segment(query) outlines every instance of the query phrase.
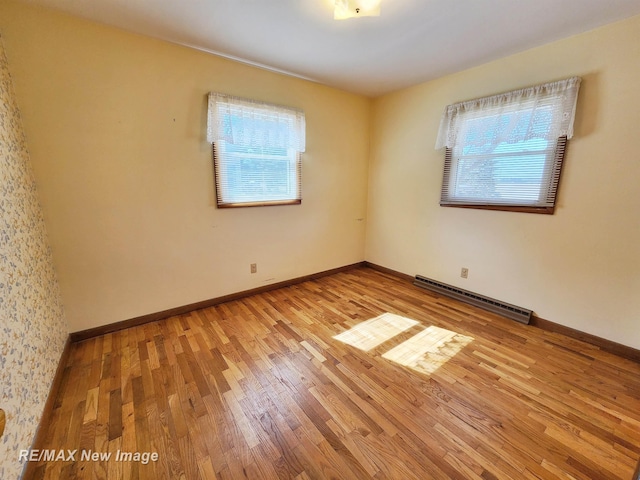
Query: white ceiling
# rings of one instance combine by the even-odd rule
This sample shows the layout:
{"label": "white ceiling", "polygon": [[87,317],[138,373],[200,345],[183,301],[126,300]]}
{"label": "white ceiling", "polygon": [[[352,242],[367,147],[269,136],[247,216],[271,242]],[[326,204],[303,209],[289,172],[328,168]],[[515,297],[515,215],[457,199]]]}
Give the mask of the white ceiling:
{"label": "white ceiling", "polygon": [[333,19],[333,0],[23,0],[29,3],[39,4],[138,33],[185,45],[366,95],[375,96],[461,70],[581,32],[640,13],[640,0],[382,0],[380,17],[365,17],[339,21]]}

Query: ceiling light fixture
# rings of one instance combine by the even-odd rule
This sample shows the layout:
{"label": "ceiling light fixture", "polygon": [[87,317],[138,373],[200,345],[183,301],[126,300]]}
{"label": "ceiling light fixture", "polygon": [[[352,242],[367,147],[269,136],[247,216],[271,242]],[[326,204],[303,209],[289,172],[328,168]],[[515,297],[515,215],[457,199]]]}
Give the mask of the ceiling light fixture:
{"label": "ceiling light fixture", "polygon": [[371,16],[380,16],[380,6],[381,0],[335,0],[334,19],[339,20],[358,17]]}

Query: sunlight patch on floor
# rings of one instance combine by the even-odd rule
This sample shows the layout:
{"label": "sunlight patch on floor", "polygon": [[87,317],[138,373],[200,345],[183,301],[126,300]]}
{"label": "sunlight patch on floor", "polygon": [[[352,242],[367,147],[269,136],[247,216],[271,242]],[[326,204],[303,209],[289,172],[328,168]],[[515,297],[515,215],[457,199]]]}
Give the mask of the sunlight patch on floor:
{"label": "sunlight patch on floor", "polygon": [[425,374],[431,374],[455,355],[467,345],[475,339],[467,336],[435,326],[431,326],[385,353],[382,357]]}
{"label": "sunlight patch on floor", "polygon": [[367,351],[372,349],[414,326],[419,324],[419,322],[402,316],[390,313],[386,313],[377,317],[363,322],[340,334],[333,337],[335,339],[362,350]]}

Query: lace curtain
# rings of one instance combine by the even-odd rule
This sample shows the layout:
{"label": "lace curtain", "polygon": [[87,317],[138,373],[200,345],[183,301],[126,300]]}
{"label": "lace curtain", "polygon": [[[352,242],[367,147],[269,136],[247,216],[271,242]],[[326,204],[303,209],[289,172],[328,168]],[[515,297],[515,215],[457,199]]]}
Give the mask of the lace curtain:
{"label": "lace curtain", "polygon": [[305,117],[302,111],[295,109],[227,95],[211,91],[209,95],[207,138],[211,144],[222,139],[229,144],[268,148],[279,148],[294,149],[300,152],[305,152]]}
{"label": "lace curtain", "polygon": [[513,144],[539,138],[555,141],[560,136],[572,137],[577,96],[581,80],[578,76],[567,79],[447,106],[443,114],[435,149],[444,147],[453,148],[459,137],[463,136],[463,145],[491,151],[500,144]]}

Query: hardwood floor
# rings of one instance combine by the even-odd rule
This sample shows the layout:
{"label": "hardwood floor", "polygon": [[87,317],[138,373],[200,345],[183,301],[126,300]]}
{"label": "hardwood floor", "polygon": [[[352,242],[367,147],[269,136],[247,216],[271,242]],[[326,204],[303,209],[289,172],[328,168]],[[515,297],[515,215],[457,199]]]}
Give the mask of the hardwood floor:
{"label": "hardwood floor", "polygon": [[[521,324],[433,294],[398,279],[367,268],[361,268],[73,344],[60,392],[46,432],[46,449],[78,449],[76,461],[41,462],[35,469],[35,478],[160,479],[369,479],[630,479],[640,455],[640,365],[604,352],[588,344]],[[156,462],[115,461],[117,452],[158,452]],[[113,455],[106,461],[80,460],[82,450]]]}

